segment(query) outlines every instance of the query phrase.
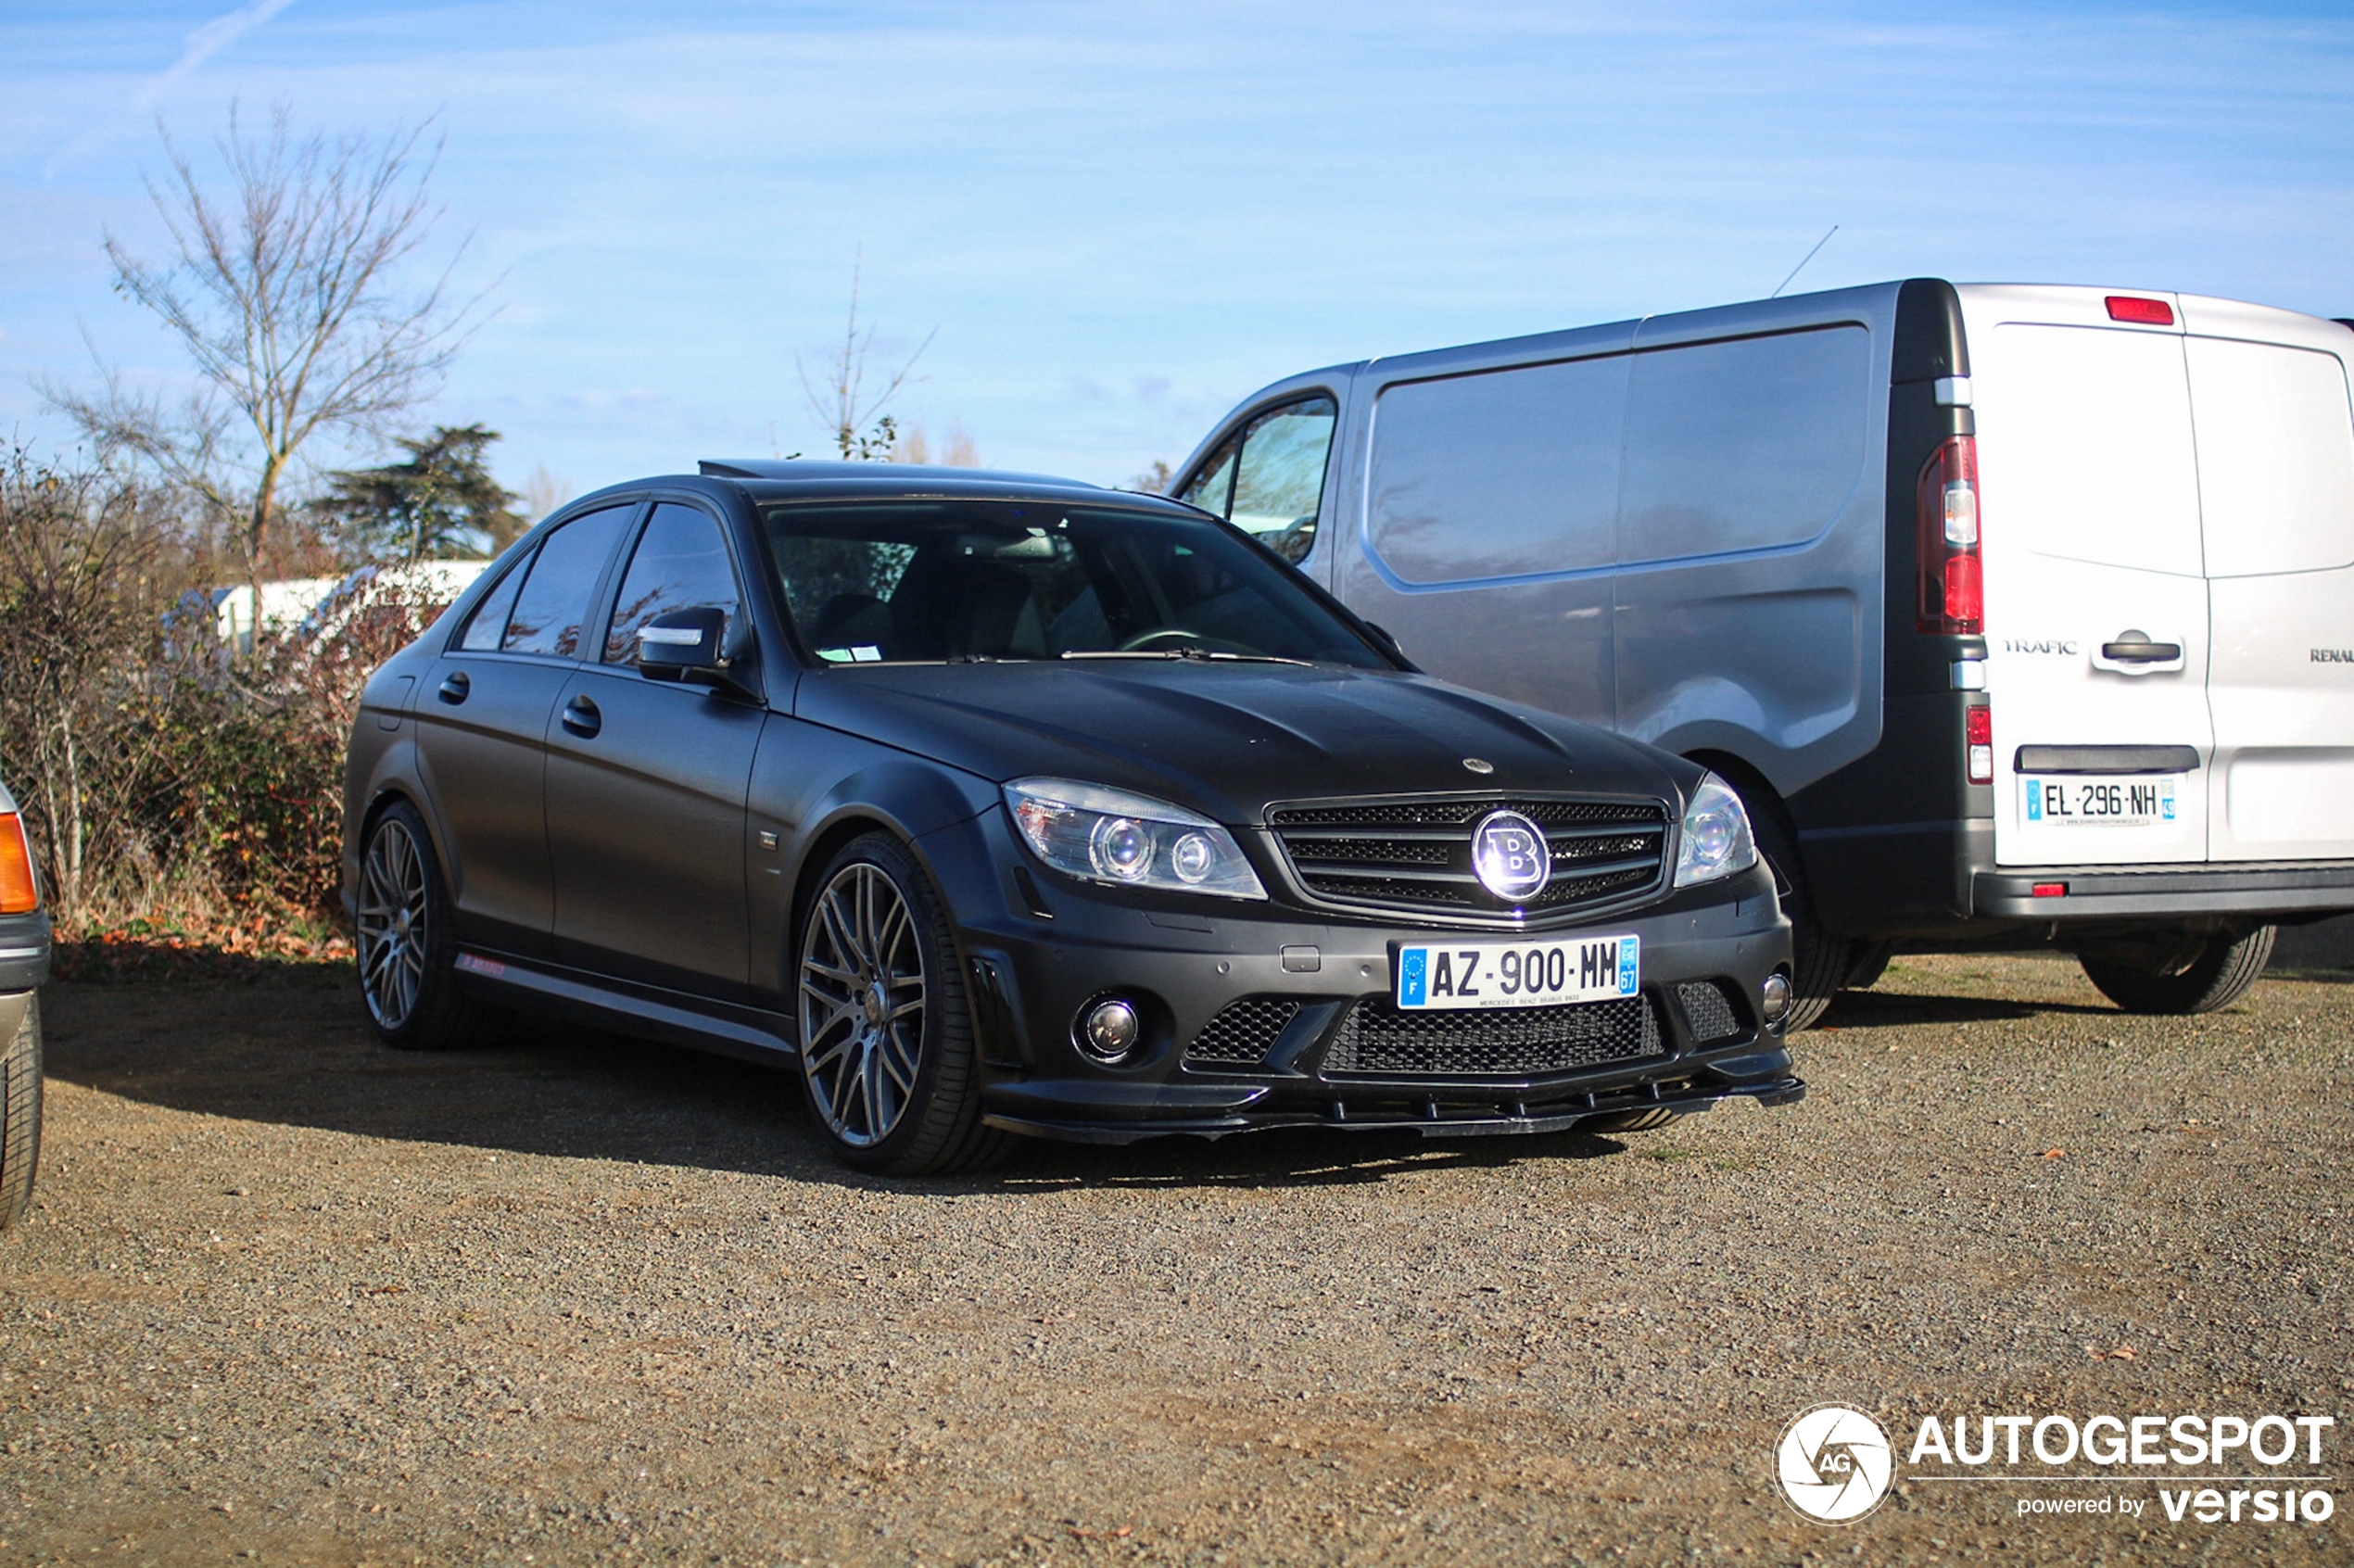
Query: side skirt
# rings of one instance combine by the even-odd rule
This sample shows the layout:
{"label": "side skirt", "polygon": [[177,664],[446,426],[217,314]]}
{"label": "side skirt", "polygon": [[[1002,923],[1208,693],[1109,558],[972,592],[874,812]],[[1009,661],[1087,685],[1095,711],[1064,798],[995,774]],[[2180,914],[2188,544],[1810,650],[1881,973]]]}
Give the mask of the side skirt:
{"label": "side skirt", "polygon": [[526,964],[508,957],[462,950],[454,965],[467,992],[489,1001],[690,1048],[774,1065],[793,1062],[798,1056],[788,1019],[780,1014],[710,1002],[680,993],[619,989],[598,977]]}

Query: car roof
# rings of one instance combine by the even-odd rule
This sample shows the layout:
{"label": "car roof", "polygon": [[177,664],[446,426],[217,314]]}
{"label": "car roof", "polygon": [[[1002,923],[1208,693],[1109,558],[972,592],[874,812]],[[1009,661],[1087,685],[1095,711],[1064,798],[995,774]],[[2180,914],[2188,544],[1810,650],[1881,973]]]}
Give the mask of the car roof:
{"label": "car roof", "polygon": [[1059,476],[1006,471],[924,464],[775,459],[702,460],[700,476],[737,480],[755,500],[796,499],[1052,499],[1117,504],[1171,504],[1165,498],[1113,489]]}

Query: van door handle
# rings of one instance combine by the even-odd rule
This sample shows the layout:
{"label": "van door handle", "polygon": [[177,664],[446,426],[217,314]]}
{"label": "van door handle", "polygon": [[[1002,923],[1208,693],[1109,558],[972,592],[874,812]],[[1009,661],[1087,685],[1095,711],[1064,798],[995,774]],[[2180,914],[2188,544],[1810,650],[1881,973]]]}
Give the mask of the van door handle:
{"label": "van door handle", "polygon": [[576,695],[565,705],[561,715],[563,725],[570,733],[584,739],[595,737],[601,731],[601,720],[600,711],[592,700],[584,693]]}
{"label": "van door handle", "polygon": [[2183,657],[2183,649],[2179,643],[2152,641],[2136,637],[2103,643],[2101,651],[2104,658],[2121,663],[2150,663],[2173,661]]}
{"label": "van door handle", "polygon": [[455,705],[463,703],[470,693],[470,677],[462,670],[450,673],[438,687],[437,695],[442,702]]}

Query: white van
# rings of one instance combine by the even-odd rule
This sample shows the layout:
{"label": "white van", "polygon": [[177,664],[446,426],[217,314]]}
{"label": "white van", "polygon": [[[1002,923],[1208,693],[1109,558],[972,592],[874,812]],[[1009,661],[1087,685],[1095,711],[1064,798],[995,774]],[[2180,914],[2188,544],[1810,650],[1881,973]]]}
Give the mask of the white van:
{"label": "white van", "polygon": [[2224,1005],[2261,973],[2276,927],[2354,908],[2354,431],[2347,373],[2354,323],[2178,293],[1911,280],[1361,362],[1286,378],[1244,402],[1179,470],[1173,493],[1260,535],[1437,676],[1602,725],[1703,761],[1745,791],[1797,925],[1800,1021],[1811,1021],[1842,985],[1869,985],[1892,951],[2047,945],[2075,954],[2101,990],[2131,1010],[2193,1013]]}

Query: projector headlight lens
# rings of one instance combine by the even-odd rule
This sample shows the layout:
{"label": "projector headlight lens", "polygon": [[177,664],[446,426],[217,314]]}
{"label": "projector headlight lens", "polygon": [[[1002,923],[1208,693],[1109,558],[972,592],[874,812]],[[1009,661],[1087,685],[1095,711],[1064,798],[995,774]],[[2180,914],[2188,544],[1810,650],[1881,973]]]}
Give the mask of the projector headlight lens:
{"label": "projector headlight lens", "polygon": [[1683,816],[1674,886],[1680,888],[1711,881],[1751,867],[1758,858],[1749,816],[1738,794],[1713,773],[1703,778]]}
{"label": "projector headlight lens", "polygon": [[1267,894],[1230,832],[1209,819],[1169,803],[1074,780],[1032,778],[1016,780],[1003,788],[1006,801],[1022,840],[1047,866],[1067,875],[1095,882],[1263,900]]}

